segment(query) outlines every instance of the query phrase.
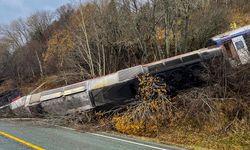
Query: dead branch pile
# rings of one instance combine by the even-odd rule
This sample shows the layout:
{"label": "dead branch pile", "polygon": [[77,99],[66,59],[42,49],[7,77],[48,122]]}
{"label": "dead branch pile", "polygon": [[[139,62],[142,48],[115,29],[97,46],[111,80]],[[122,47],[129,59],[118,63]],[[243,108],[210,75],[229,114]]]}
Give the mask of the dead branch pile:
{"label": "dead branch pile", "polygon": [[208,75],[209,77],[207,86],[215,89],[210,90],[216,94],[217,95],[212,95],[212,97],[221,98],[232,98],[249,99],[250,95],[250,65],[238,66],[237,68],[233,68],[226,64],[222,62],[218,62],[211,65],[207,68]]}
{"label": "dead branch pile", "polygon": [[149,74],[145,74],[145,75],[138,76],[137,78],[139,81],[138,97],[137,98],[142,101],[155,100],[155,99],[168,98],[169,93],[167,92],[169,91],[168,87],[165,82],[158,77],[154,77]]}
{"label": "dead branch pile", "polygon": [[138,76],[139,83],[140,81],[137,99],[141,102],[136,105],[127,108],[127,111],[124,113],[116,115],[113,118],[114,125],[117,130],[124,133],[138,135],[146,135],[144,134],[152,135],[156,135],[160,130],[160,128],[168,123],[172,122],[171,119],[175,117],[171,116],[175,114],[173,114],[174,107],[169,99],[168,88],[166,84],[160,78],[154,77],[148,74]]}
{"label": "dead branch pile", "polygon": [[250,123],[250,105],[249,101],[250,79],[250,71],[249,66],[245,66],[236,70],[232,69],[225,70],[225,69],[215,73],[211,73],[209,82],[207,86],[200,88],[194,88],[182,91],[174,98],[169,98],[167,93],[168,89],[166,84],[161,83],[161,80],[148,75],[139,76],[140,86],[138,95],[138,99],[142,101],[138,105],[128,108],[128,111],[113,117],[114,126],[117,131],[128,134],[151,136],[155,136],[163,129],[181,126],[187,130],[202,131],[200,130],[208,131],[211,133],[223,133],[240,130],[246,131],[250,129],[249,125]]}

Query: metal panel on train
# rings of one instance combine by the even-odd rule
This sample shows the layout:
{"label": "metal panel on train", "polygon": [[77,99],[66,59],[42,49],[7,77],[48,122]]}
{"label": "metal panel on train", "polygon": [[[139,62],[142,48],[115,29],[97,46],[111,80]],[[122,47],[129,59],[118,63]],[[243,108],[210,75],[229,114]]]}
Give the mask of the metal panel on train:
{"label": "metal panel on train", "polygon": [[35,94],[31,95],[31,96],[29,104],[32,104],[30,105],[34,104],[39,103],[41,98],[41,94],[43,93],[39,93]]}
{"label": "metal panel on train", "polygon": [[56,88],[58,89],[54,89],[42,92],[42,95],[40,101],[44,101],[60,97],[63,95],[63,88]]}
{"label": "metal panel on train", "polygon": [[101,88],[105,87],[119,83],[119,78],[118,73],[115,73],[105,76],[89,80],[88,81],[88,90],[92,90]]}
{"label": "metal panel on train", "polygon": [[17,108],[25,106],[25,104],[27,96],[25,96],[15,101],[10,104],[10,108],[13,110]]}
{"label": "metal panel on train", "polygon": [[140,65],[141,66],[137,66],[122,70],[118,71],[119,82],[120,80],[121,82],[124,81],[129,80],[134,78],[138,75],[142,73],[144,73],[143,67]]}
{"label": "metal panel on train", "polygon": [[65,96],[77,93],[82,92],[87,90],[87,86],[88,82],[86,81],[84,82],[82,82],[70,85],[63,87],[63,95]]}

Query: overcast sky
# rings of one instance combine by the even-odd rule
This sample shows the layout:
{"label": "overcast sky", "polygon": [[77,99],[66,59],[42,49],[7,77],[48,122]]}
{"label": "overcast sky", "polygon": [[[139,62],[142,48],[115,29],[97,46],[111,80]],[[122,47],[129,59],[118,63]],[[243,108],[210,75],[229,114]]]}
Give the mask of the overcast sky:
{"label": "overcast sky", "polygon": [[69,3],[74,1],[72,0],[0,0],[0,24],[8,24],[13,20],[20,18],[25,18],[32,14],[34,12],[40,10],[49,10],[53,11],[57,8],[64,4]]}

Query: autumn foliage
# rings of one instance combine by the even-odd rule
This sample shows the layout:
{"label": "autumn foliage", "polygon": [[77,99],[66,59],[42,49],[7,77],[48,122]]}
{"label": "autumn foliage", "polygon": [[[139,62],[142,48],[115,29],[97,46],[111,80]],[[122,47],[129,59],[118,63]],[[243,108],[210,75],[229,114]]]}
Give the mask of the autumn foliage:
{"label": "autumn foliage", "polygon": [[65,84],[80,81],[88,78],[105,75],[127,67],[151,62],[204,47],[208,39],[217,34],[249,24],[249,1],[245,0],[234,1],[222,0],[213,1],[211,0],[202,1],[192,0],[155,0],[151,1],[129,0],[100,0],[86,3],[67,4],[62,6],[53,13],[46,11],[42,11],[36,12],[26,19],[21,19],[15,20],[8,25],[0,25],[0,78],[7,78],[13,80],[17,87],[30,83],[36,83],[41,79],[45,79],[49,76],[63,76]]}
{"label": "autumn foliage", "polygon": [[51,37],[49,41],[48,42],[48,48],[45,54],[44,55],[44,61],[45,65],[57,65],[57,69],[58,68],[62,69],[66,62],[65,61],[70,53],[71,52],[73,51],[74,44],[73,40],[73,36],[71,32],[67,30],[64,30],[60,31]]}

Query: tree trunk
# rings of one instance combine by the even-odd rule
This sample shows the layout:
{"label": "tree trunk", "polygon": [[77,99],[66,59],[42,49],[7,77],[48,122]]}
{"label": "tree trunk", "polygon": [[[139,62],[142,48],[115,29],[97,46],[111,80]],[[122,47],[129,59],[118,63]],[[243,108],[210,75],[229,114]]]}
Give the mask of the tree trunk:
{"label": "tree trunk", "polygon": [[164,35],[165,33],[165,46],[166,56],[169,57],[170,55],[170,46],[168,34],[169,27],[168,29],[169,26],[167,14],[165,12],[165,20],[164,18],[165,26],[165,30],[164,28],[165,32]]}
{"label": "tree trunk", "polygon": [[36,57],[39,65],[40,73],[40,77],[43,77],[44,73],[43,72],[42,63],[40,59],[37,51],[35,50]]}
{"label": "tree trunk", "polygon": [[185,18],[185,22],[184,35],[184,51],[187,52],[187,49],[188,45],[187,47],[188,43],[188,34],[189,30],[188,32],[189,24],[189,16],[186,16]]}
{"label": "tree trunk", "polygon": [[88,57],[89,61],[88,63],[90,63],[90,71],[93,78],[95,75],[93,62],[92,57],[91,51],[89,43],[88,35],[87,33],[86,26],[82,10],[82,8],[80,8],[81,18],[82,23],[81,25],[83,26],[81,26],[84,33],[85,38],[86,42],[87,49],[88,53]]}

